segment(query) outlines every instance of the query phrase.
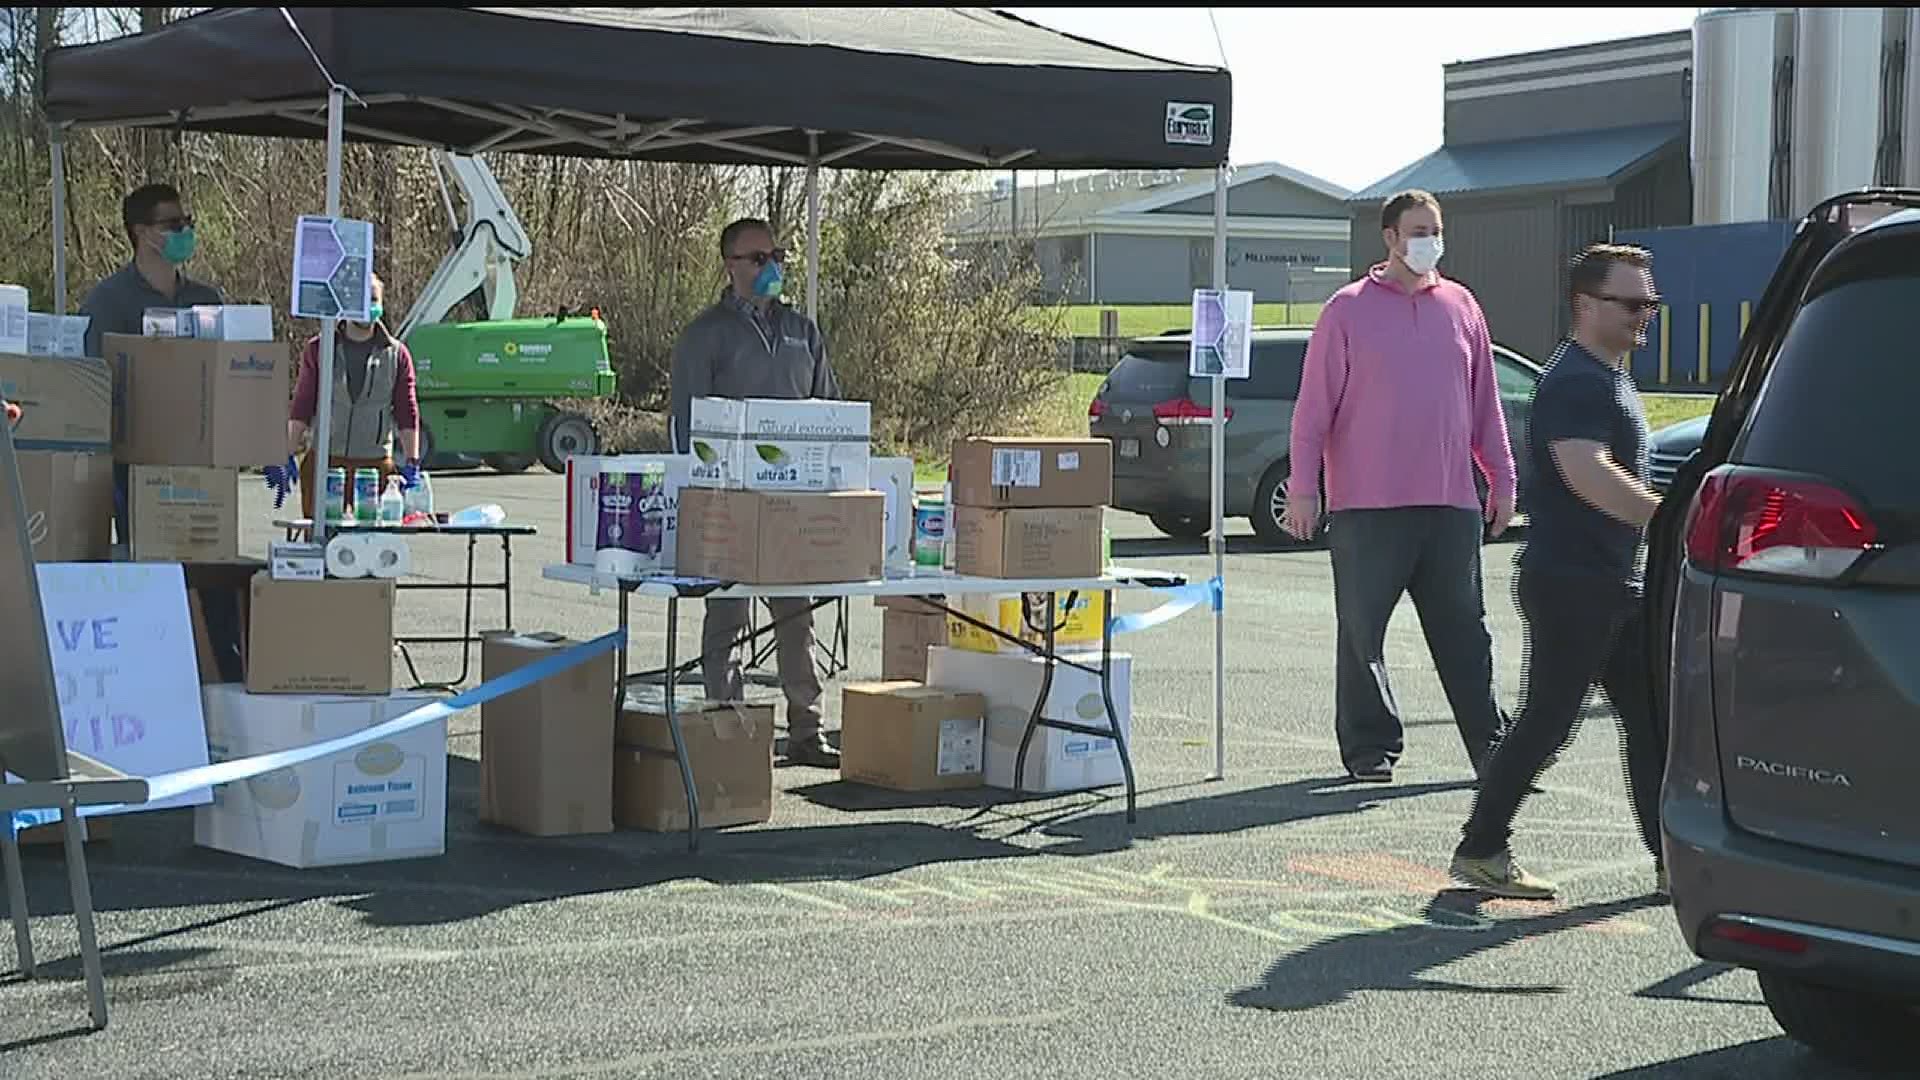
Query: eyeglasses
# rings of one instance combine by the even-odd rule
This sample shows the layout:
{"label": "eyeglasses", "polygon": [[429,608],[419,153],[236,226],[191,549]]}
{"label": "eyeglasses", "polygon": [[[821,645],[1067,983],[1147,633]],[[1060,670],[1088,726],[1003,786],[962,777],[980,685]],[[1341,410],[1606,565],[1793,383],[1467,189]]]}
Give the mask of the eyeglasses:
{"label": "eyeglasses", "polygon": [[776,248],[770,251],[747,253],[729,256],[729,261],[744,261],[753,263],[756,267],[763,266],[770,261],[778,264],[784,264],[787,258],[787,251],[782,248]]}
{"label": "eyeglasses", "polygon": [[182,215],[150,221],[148,224],[166,231],[175,232],[194,227],[194,219],[192,215],[182,213]]}
{"label": "eyeglasses", "polygon": [[1646,297],[1624,297],[1593,293],[1588,295],[1598,300],[1617,304],[1637,314],[1657,309],[1664,301],[1658,296]]}

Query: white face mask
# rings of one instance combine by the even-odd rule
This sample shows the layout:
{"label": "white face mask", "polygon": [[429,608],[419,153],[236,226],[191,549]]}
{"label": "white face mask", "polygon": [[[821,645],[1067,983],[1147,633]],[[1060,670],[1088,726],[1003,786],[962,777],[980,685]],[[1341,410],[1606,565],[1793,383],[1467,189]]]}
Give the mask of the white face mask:
{"label": "white face mask", "polygon": [[1423,275],[1432,271],[1437,265],[1444,253],[1444,240],[1438,236],[1419,236],[1409,238],[1404,260],[1409,269],[1415,273]]}

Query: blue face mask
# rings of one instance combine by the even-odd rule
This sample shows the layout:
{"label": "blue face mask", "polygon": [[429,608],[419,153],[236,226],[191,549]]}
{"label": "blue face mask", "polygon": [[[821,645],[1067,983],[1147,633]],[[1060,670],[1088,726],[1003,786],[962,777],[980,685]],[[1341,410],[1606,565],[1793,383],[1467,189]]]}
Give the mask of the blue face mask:
{"label": "blue face mask", "polygon": [[759,296],[772,298],[781,295],[783,284],[783,273],[779,264],[769,260],[760,270],[753,283],[754,293]]}
{"label": "blue face mask", "polygon": [[376,301],[370,304],[369,309],[369,324],[378,322],[382,318],[384,311],[383,306],[380,302]]}
{"label": "blue face mask", "polygon": [[196,236],[191,226],[177,231],[166,232],[162,250],[163,259],[174,265],[179,265],[189,260],[196,251]]}

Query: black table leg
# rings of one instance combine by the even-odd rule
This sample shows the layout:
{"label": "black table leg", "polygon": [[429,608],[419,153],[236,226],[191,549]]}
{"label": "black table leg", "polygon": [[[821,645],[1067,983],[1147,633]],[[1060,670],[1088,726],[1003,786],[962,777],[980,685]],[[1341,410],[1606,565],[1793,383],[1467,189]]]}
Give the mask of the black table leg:
{"label": "black table leg", "polygon": [[1112,593],[1106,591],[1103,595],[1101,689],[1106,715],[1119,755],[1125,779],[1127,798],[1127,820],[1130,824],[1136,821],[1136,780],[1129,747],[1115,708],[1111,684],[1112,658],[1112,629],[1111,625]]}
{"label": "black table leg", "polygon": [[1043,711],[1050,693],[1056,665],[1055,632],[1056,594],[1048,591],[1044,627],[1044,665],[1041,685],[1017,754],[1015,763],[1014,788],[1016,792],[1024,792],[1024,769],[1031,743],[1036,730],[1043,725]]}
{"label": "black table leg", "polygon": [[681,775],[689,814],[688,837],[690,852],[697,852],[699,847],[700,819],[697,794],[675,705],[676,689],[676,663],[679,601],[678,597],[668,598],[666,653],[666,679],[664,688],[665,718]]}

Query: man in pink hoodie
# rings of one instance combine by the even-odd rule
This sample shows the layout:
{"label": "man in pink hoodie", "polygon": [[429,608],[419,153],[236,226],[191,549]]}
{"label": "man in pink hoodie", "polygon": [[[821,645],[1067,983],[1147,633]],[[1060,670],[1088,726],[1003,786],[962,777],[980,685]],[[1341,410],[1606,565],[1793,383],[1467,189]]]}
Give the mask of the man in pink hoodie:
{"label": "man in pink hoodie", "polygon": [[[1410,594],[1475,774],[1481,771],[1504,724],[1493,691],[1491,635],[1485,617],[1480,559],[1483,529],[1498,537],[1514,513],[1517,480],[1484,315],[1470,290],[1435,271],[1444,248],[1440,206],[1426,191],[1407,191],[1387,200],[1380,219],[1389,259],[1331,297],[1311,336],[1292,422],[1285,528],[1303,541],[1317,535],[1324,521],[1333,564],[1338,640],[1335,705],[1336,732],[1344,765],[1356,780],[1386,784],[1403,750],[1403,726],[1388,679],[1383,647],[1389,622],[1402,594]],[[1477,466],[1490,492],[1484,507],[1474,479]]]}

